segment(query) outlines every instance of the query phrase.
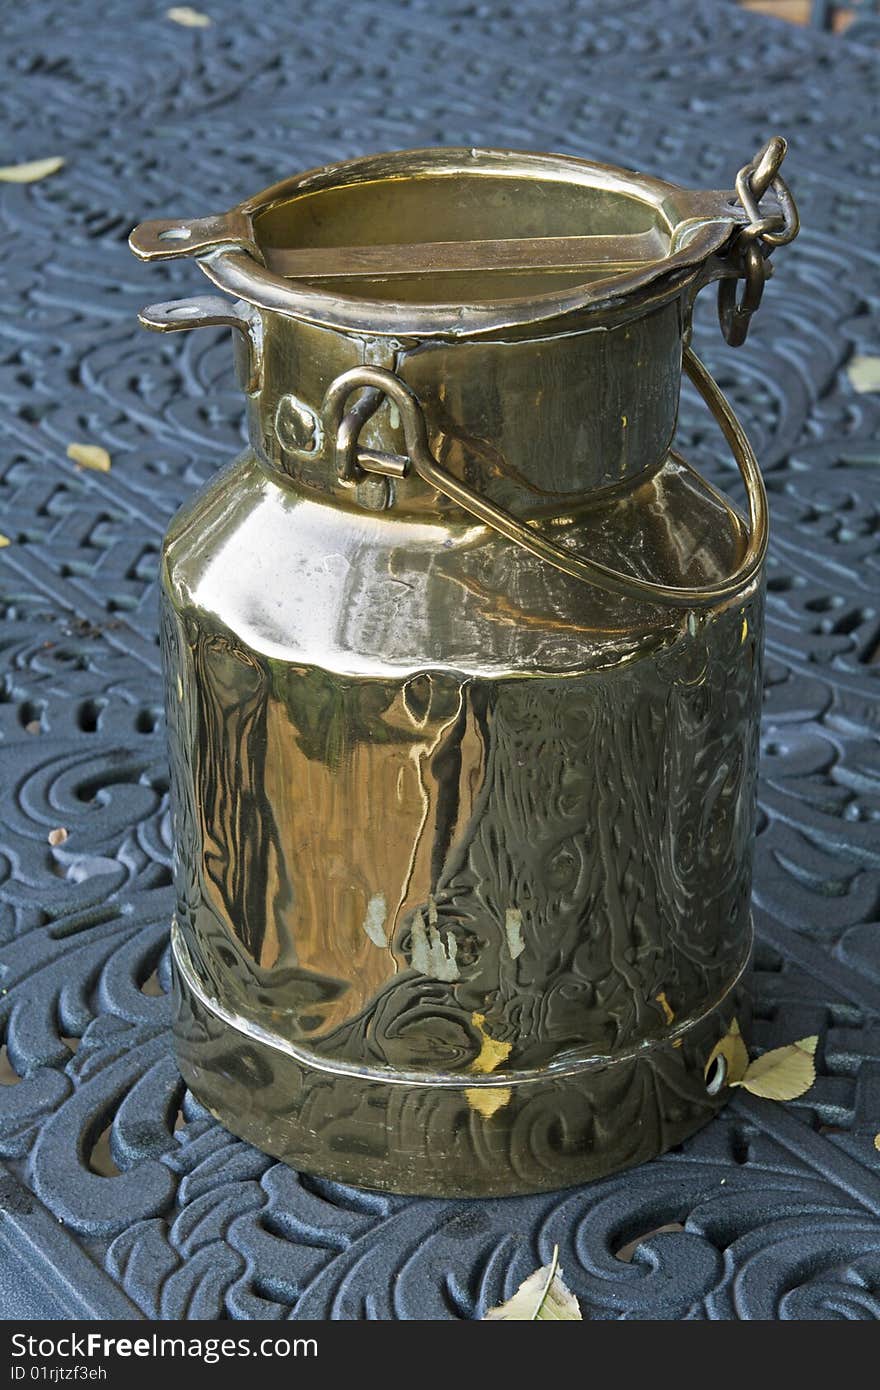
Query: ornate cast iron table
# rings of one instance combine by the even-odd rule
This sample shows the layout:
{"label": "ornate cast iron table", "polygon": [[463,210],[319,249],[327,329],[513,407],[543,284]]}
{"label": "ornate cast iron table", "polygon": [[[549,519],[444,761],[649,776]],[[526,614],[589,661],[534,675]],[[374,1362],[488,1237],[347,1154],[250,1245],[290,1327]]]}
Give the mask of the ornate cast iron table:
{"label": "ornate cast iron table", "polygon": [[[343,25],[317,0],[288,13],[210,0],[210,28],[180,29],[154,4],[37,1],[7,14],[1,111],[14,161],[61,153],[66,166],[44,182],[0,189],[8,284],[0,309],[0,455],[2,641],[0,863],[0,1299],[4,1316],[191,1318],[475,1318],[504,1297],[558,1245],[586,1318],[878,1318],[880,1309],[880,783],[880,544],[880,395],[856,390],[846,371],[852,354],[880,355],[880,284],[876,50],[762,18],[725,3],[640,1],[620,11],[586,1],[478,5],[459,0],[359,0]],[[125,237],[136,218],[229,203],[283,173],[363,151],[436,143],[559,149],[718,188],[773,127],[790,136],[789,172],[806,228],[781,267],[743,356],[723,347],[702,306],[706,358],[750,430],[765,470],[773,516],[755,914],[758,936],[752,1042],[762,1048],[818,1032],[818,1081],[802,1100],[783,1106],[742,1095],[678,1153],[589,1187],[538,1197],[470,1203],[380,1196],[297,1175],[226,1134],[182,1089],[169,1047],[166,952],[170,907],[167,793],[156,642],[155,565],[167,518],[235,443],[241,413],[226,346],[214,332],[144,343],[134,314],[163,291],[129,256]],[[682,400],[682,443],[709,478],[731,480],[691,394]],[[103,444],[113,457],[110,472],[79,471],[65,455],[69,442]],[[163,270],[168,299],[199,283],[185,265]]]}

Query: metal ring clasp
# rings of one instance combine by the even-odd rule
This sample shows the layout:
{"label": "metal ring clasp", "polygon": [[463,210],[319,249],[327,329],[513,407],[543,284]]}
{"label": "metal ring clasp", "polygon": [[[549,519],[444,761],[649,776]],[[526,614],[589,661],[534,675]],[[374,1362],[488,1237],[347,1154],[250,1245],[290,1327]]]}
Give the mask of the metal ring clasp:
{"label": "metal ring clasp", "polygon": [[[740,202],[749,217],[749,224],[740,232],[739,243],[759,237],[769,248],[790,243],[799,233],[799,214],[790,189],[779,171],[787,150],[787,143],[783,137],[775,136],[738,172],[735,187]],[[759,203],[769,188],[773,191],[779,204],[778,210],[765,217],[761,215]]]}
{"label": "metal ring clasp", "polygon": [[[737,173],[736,186],[737,198],[750,220],[739,231],[729,254],[733,272],[719,283],[718,311],[723,335],[731,346],[740,346],[747,337],[751,317],[760,304],[765,283],[772,273],[769,255],[775,247],[789,243],[797,236],[800,224],[795,201],[779,170],[787,149],[786,140],[776,135]],[[777,197],[778,209],[763,216],[759,203],[769,188]],[[741,299],[737,300],[736,278],[744,278],[746,283]]]}

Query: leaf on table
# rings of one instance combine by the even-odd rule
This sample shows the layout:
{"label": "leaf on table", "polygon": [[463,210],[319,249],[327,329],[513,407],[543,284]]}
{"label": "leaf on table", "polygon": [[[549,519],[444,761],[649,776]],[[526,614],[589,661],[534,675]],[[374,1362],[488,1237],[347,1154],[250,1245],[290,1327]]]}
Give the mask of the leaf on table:
{"label": "leaf on table", "polygon": [[188,6],[172,7],[166,10],[166,18],[184,27],[201,28],[211,27],[212,19],[206,14]]}
{"label": "leaf on table", "polygon": [[860,393],[880,392],[880,356],[854,355],[847,366],[847,374],[854,390]]}
{"label": "leaf on table", "polygon": [[56,172],[63,167],[65,161],[63,157],[55,156],[18,164],[0,167],[0,182],[17,183],[23,184],[39,181]]}
{"label": "leaf on table", "polygon": [[550,1264],[537,1270],[521,1284],[514,1295],[505,1303],[488,1311],[484,1320],[583,1320],[577,1300],[564,1283],[562,1272],[558,1267],[558,1246],[555,1246]]}
{"label": "leaf on table", "polygon": [[4,535],[0,534],[0,548],[8,547],[11,543],[10,538]]}
{"label": "leaf on table", "polygon": [[74,461],[78,467],[104,472],[111,471],[111,459],[107,450],[100,446],[72,443],[67,448],[67,457]]}
{"label": "leaf on table", "polygon": [[711,1076],[714,1064],[720,1056],[726,1064],[725,1082],[729,1085],[739,1084],[745,1075],[749,1065],[748,1053],[740,1031],[738,1020],[734,1018],[726,1035],[718,1041],[708,1059],[705,1070],[707,1081]]}
{"label": "leaf on table", "polygon": [[788,1045],[771,1050],[750,1063],[742,1079],[731,1084],[740,1085],[754,1095],[777,1101],[793,1100],[803,1095],[812,1085],[815,1079],[814,1056],[818,1041],[818,1035],[811,1035]]}

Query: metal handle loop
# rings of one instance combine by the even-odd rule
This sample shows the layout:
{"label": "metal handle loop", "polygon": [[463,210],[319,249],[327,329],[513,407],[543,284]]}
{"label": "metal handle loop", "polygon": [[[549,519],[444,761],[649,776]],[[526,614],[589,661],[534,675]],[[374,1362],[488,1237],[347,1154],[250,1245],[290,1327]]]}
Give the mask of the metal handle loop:
{"label": "metal handle loop", "polygon": [[[739,170],[735,185],[738,198],[749,218],[749,224],[740,232],[739,243],[758,237],[770,247],[789,244],[799,233],[799,214],[790,189],[779,171],[787,150],[787,143],[781,136],[771,138],[749,163]],[[779,206],[779,210],[763,218],[758,205],[769,187],[775,193]]]}
{"label": "metal handle loop", "polygon": [[[719,283],[718,300],[719,317],[724,338],[732,346],[740,346],[747,337],[751,317],[760,303],[765,282],[773,272],[769,259],[772,250],[793,240],[799,232],[799,214],[793,197],[779,170],[787,148],[786,140],[776,135],[737,173],[735,186],[738,200],[749,220],[739,231],[728,254],[731,273]],[[777,197],[778,209],[767,215],[761,214],[760,201],[769,188]],[[744,276],[746,282],[742,300],[737,301],[736,280]]]}
{"label": "metal handle loop", "polygon": [[738,279],[727,277],[718,283],[718,314],[724,338],[731,347],[741,346],[747,336],[752,316],[761,303],[765,284],[771,273],[771,268],[765,260],[757,243],[753,241],[744,248],[743,257],[745,283],[741,298],[737,296]]}
{"label": "metal handle loop", "polygon": [[733,573],[722,581],[699,587],[671,586],[640,579],[568,550],[483,497],[445,470],[431,454],[424,414],[420,402],[410,387],[391,371],[367,365],[351,369],[337,377],[326,393],[322,413],[331,449],[340,431],[347,440],[351,433],[343,428],[346,404],[353,391],[371,387],[391,399],[399,412],[407,448],[407,459],[365,450],[358,456],[369,472],[399,475],[409,466],[429,485],[481,521],[568,576],[613,593],[683,609],[705,608],[733,597],[756,577],[764,560],[769,535],[766,493],[757,460],[740,423],[719,387],[690,347],[684,346],[683,366],[726,437],[745,483],[751,524],[745,552]]}

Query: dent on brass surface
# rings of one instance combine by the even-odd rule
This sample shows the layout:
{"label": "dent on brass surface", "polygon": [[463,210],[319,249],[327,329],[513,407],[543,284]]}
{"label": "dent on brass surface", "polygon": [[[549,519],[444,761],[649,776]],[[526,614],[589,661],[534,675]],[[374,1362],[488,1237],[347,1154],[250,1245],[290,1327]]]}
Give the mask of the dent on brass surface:
{"label": "dent on brass surface", "polygon": [[[749,909],[762,634],[763,578],[698,614],[613,595],[557,572],[409,478],[393,482],[385,510],[370,510],[337,479],[319,411],[329,383],[354,364],[375,363],[396,371],[420,397],[434,453],[451,473],[575,551],[665,585],[710,585],[735,570],[747,543],[740,516],[670,450],[696,266],[676,289],[646,281],[633,301],[530,332],[457,342],[429,332],[395,340],[257,307],[261,356],[248,404],[252,446],[179,512],[164,543],[162,583],[178,902],[174,935],[179,1063],[198,1096],[236,1132],[305,1170],[403,1192],[499,1193],[562,1186],[643,1160],[686,1137],[725,1099],[706,1090],[705,1065],[736,1011],[751,940]],[[281,190],[255,222],[267,262],[287,246],[370,244],[369,219],[354,238],[350,219],[363,207],[364,181],[327,191],[318,176],[315,190],[290,208]],[[426,234],[419,190],[395,189],[400,241],[498,236],[499,189],[483,204],[472,175],[473,198]],[[658,186],[627,175],[626,209],[599,169],[586,234],[644,234],[660,226]],[[508,236],[574,234],[558,159],[532,199],[525,181]],[[386,403],[361,433],[364,446],[401,452],[401,427]]]}

